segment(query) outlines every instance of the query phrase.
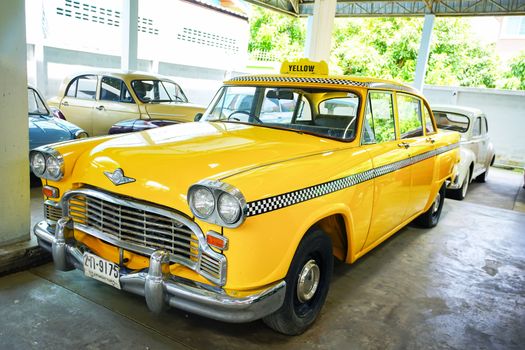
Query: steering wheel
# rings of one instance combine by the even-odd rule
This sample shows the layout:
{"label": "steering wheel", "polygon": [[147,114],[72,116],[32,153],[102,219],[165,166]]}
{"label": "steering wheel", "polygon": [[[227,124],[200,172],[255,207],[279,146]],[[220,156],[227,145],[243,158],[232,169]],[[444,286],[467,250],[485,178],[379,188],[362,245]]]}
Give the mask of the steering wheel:
{"label": "steering wheel", "polygon": [[234,120],[239,121],[241,120],[237,118],[233,118],[233,115],[238,114],[245,114],[249,117],[247,118],[252,118],[256,121],[261,124],[263,124],[263,122],[256,116],[252,116],[251,117],[250,112],[242,110],[238,110],[233,112],[227,117],[227,120],[233,119]]}

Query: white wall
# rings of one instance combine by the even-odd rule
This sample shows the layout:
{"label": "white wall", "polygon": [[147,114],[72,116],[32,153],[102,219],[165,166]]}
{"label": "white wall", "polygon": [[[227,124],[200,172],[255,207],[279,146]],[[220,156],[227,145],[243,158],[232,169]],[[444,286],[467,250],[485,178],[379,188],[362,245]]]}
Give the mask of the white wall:
{"label": "white wall", "polygon": [[26,61],[26,50],[24,0],[0,1],[0,126],[0,177],[1,181],[0,192],[0,246],[28,239],[30,230],[29,173],[28,154],[29,150],[28,139]]}
{"label": "white wall", "polygon": [[473,88],[457,87],[448,87],[432,86],[426,85],[422,91],[431,104],[450,104],[474,107],[483,111],[487,116],[489,127],[489,134],[495,147],[496,155],[496,164],[512,166],[525,166],[525,91],[517,91]]}

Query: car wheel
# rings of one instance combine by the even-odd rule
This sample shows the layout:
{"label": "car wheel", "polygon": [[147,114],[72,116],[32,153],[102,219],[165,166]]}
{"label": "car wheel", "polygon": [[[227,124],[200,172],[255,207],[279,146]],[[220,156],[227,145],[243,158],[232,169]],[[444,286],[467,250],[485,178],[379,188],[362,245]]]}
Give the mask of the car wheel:
{"label": "car wheel", "polygon": [[458,189],[456,189],[448,190],[449,197],[458,200],[463,200],[465,197],[469,186],[470,180],[470,168],[469,168],[463,181],[462,186]]}
{"label": "car wheel", "polygon": [[443,205],[445,196],[445,185],[443,185],[438,192],[430,208],[425,212],[415,219],[415,223],[422,227],[426,228],[430,228],[435,226],[438,224]]}
{"label": "car wheel", "polygon": [[281,308],[274,313],[263,318],[264,323],[275,331],[287,335],[297,335],[303,333],[316,319],[326,299],[333,270],[333,257],[331,240],[321,229],[315,229],[308,232],[299,244],[285,279],[286,283],[286,290],[285,299]]}

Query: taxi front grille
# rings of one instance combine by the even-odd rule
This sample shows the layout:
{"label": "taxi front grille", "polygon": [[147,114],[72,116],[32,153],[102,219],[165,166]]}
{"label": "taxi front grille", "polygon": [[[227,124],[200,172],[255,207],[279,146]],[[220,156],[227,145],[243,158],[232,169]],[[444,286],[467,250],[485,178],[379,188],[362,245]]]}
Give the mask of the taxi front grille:
{"label": "taxi front grille", "polygon": [[73,219],[75,228],[90,235],[121,248],[148,256],[160,249],[167,251],[171,262],[182,264],[197,272],[212,282],[222,286],[226,283],[226,272],[227,268],[226,257],[210,248],[203,233],[197,224],[182,214],[175,211],[125,197],[118,196],[92,188],[84,188],[70,191],[64,194],[61,203],[64,213]]}
{"label": "taxi front grille", "polygon": [[44,203],[44,216],[47,222],[54,225],[62,216],[62,209],[59,202],[52,201],[47,199]]}
{"label": "taxi front grille", "polygon": [[132,207],[113,203],[103,199],[87,195],[79,194],[70,198],[68,204],[69,216],[77,223],[95,229],[108,235],[118,241],[127,243],[133,246],[149,248],[153,250],[162,249],[167,250],[172,256],[195,263],[199,257],[199,241],[193,232],[182,223],[172,218]]}

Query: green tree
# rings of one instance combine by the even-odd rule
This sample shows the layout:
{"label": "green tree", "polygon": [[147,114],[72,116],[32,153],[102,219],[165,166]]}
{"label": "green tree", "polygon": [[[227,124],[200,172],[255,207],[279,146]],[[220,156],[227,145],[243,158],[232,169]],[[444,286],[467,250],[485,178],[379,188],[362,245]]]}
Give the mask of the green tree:
{"label": "green tree", "polygon": [[304,23],[296,18],[271,11],[258,6],[254,6],[252,15],[250,18],[250,39],[248,49],[249,52],[253,52],[260,51],[269,53],[278,60],[299,58],[302,54],[306,31]]}
{"label": "green tree", "polygon": [[523,51],[511,60],[510,60],[508,69],[505,73],[501,83],[500,83],[504,88],[525,90],[525,51]]}
{"label": "green tree", "polygon": [[[409,83],[414,77],[423,24],[423,18],[399,18],[354,18],[336,19],[333,33],[330,69],[332,74],[361,75],[396,80]],[[525,52],[512,61],[506,72],[502,69],[493,44],[488,45],[480,43],[471,36],[469,23],[462,19],[454,18],[436,18],[425,80],[425,84],[467,86],[476,87],[525,89]],[[250,52],[259,51],[269,52],[277,60],[300,58],[304,52],[305,28],[305,21],[254,6],[254,11],[250,20],[251,27]]]}

